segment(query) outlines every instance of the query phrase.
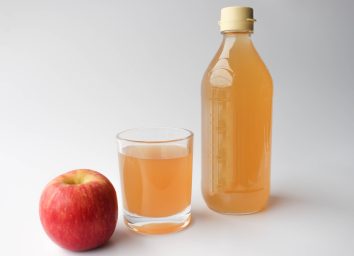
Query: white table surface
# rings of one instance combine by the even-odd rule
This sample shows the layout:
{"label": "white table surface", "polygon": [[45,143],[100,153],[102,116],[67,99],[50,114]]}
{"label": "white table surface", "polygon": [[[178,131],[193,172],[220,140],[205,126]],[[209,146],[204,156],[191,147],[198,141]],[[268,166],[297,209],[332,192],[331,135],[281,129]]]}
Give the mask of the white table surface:
{"label": "white table surface", "polygon": [[[119,221],[116,231],[110,241],[101,248],[86,252],[87,255],[217,255],[221,253],[228,255],[351,255],[354,251],[354,211],[353,200],[354,194],[352,166],[333,162],[328,159],[310,165],[309,160],[303,167],[295,162],[293,166],[273,166],[272,191],[268,209],[257,214],[236,216],[217,214],[208,209],[201,198],[199,177],[200,171],[198,160],[195,158],[192,212],[193,220],[190,226],[182,232],[166,235],[147,236],[137,234],[127,229],[122,222],[122,213],[120,204]],[[60,165],[57,153],[45,150],[43,146],[25,155],[15,144],[13,150],[18,153],[7,159],[2,159],[2,174],[1,231],[1,251],[8,255],[74,255],[76,254],[59,248],[46,236],[39,221],[38,202],[41,191],[46,183],[58,172],[54,167]],[[107,161],[94,159],[90,164],[95,170],[95,163],[106,163],[104,174],[111,179],[115,186],[119,191],[118,172],[116,168],[114,146],[110,157],[104,157]],[[21,142],[27,144],[29,149],[36,143],[30,139]],[[65,156],[74,167],[75,159]],[[90,163],[90,158],[79,160]],[[52,175],[44,170],[54,170]],[[112,163],[112,168],[108,167],[108,161]]]}
{"label": "white table surface", "polygon": [[225,216],[210,211],[202,201],[200,189],[200,81],[204,71],[221,40],[217,26],[220,8],[236,3],[228,1],[201,0],[172,2],[168,1],[78,1],[2,0],[0,6],[0,255],[78,255],[57,247],[45,234],[39,220],[38,206],[40,195],[46,183],[59,174],[76,168],[90,168],[104,173],[120,191],[114,135],[119,131],[128,128],[144,126],[168,126],[189,128],[195,132],[192,214],[192,224],[182,232],[160,236],[144,236],[133,233],[123,225],[121,206],[117,228],[109,243],[102,247],[79,255],[202,255],[279,256],[306,255],[313,256],[354,255],[354,136],[353,65],[354,67],[353,3],[349,1],[309,1],[305,6],[296,0],[278,1],[248,1],[243,3],[254,7],[256,20],[254,42],[274,78],[274,103],[271,199],[267,210],[257,214],[242,216]]}

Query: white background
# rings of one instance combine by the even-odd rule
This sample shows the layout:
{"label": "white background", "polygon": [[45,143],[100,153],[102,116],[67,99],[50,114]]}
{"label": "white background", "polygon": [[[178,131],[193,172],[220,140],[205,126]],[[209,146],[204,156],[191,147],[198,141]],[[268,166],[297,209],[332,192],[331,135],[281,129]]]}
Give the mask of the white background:
{"label": "white background", "polygon": [[[299,0],[277,1],[129,1],[87,0],[37,1],[0,0],[0,7],[0,208],[0,255],[75,255],[56,246],[44,233],[39,220],[38,203],[41,192],[47,182],[61,173],[78,168],[91,168],[106,174],[120,193],[115,141],[115,134],[122,129],[143,126],[171,126],[188,128],[195,132],[195,152],[193,190],[193,222],[189,228],[179,233],[162,236],[142,236],[131,232],[123,225],[121,210],[116,232],[106,246],[83,254],[90,255],[283,255],[354,255],[354,135],[354,71],[354,4],[350,1],[303,1]],[[272,195],[267,211],[246,216],[226,216],[214,213],[205,207],[200,190],[200,83],[203,73],[221,41],[217,24],[220,8],[237,4],[254,6],[257,22],[255,26],[254,43],[273,76],[275,92],[274,105],[272,172]]]}

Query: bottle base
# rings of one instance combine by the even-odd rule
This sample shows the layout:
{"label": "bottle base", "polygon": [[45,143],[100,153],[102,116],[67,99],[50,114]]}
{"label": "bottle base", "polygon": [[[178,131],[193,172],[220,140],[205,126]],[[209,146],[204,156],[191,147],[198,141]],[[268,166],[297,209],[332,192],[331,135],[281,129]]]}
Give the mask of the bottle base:
{"label": "bottle base", "polygon": [[225,211],[221,209],[217,208],[215,208],[207,204],[208,208],[211,210],[220,214],[227,215],[248,215],[258,213],[264,211],[266,208],[266,206],[256,210],[252,211],[240,211],[236,212],[232,211]]}
{"label": "bottle base", "polygon": [[269,193],[263,189],[261,190],[244,193],[227,192],[219,193],[211,195],[204,195],[204,199],[208,207],[212,210],[219,213],[229,215],[246,215],[255,213],[263,211],[266,208],[269,195]]}
{"label": "bottle base", "polygon": [[127,211],[124,211],[124,221],[127,227],[131,230],[138,233],[143,234],[161,234],[172,233],[180,231],[187,227],[191,221],[191,208],[189,205],[185,210],[181,212],[171,216],[165,217],[146,217],[133,214]]}

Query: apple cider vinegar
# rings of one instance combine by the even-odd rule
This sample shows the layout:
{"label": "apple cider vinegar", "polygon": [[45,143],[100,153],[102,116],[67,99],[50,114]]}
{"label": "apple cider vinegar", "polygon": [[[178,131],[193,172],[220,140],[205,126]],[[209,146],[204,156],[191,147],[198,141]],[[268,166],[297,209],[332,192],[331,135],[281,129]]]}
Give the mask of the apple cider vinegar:
{"label": "apple cider vinegar", "polygon": [[157,145],[151,146],[129,146],[123,149],[123,153],[119,154],[121,166],[120,169],[124,193],[123,202],[127,210],[131,213],[142,216],[151,217],[162,217],[169,216],[182,211],[190,205],[192,173],[191,167],[192,155],[183,147],[168,145],[161,146]]}
{"label": "apple cider vinegar", "polygon": [[120,180],[121,182],[125,224],[132,230],[137,232],[147,234],[157,234],[168,233],[178,231],[183,229],[189,225],[191,218],[192,157],[193,155],[193,133],[185,129],[173,128],[160,128],[140,128],[127,130],[117,134],[120,171]]}
{"label": "apple cider vinegar", "polygon": [[271,123],[272,115],[272,101],[273,89],[271,77],[252,44],[251,35],[253,31],[253,9],[246,7],[229,7],[223,9],[220,23],[223,39],[221,46],[205,73],[202,83],[202,189],[204,198],[207,204],[211,209],[223,213],[245,214],[260,211],[265,207],[269,196],[270,186]]}

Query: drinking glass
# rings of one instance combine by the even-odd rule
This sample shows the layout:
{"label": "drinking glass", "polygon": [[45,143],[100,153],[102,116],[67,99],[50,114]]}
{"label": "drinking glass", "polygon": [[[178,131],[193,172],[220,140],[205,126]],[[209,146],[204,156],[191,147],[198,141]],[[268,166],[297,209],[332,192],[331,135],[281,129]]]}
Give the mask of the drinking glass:
{"label": "drinking glass", "polygon": [[124,213],[124,220],[126,224],[130,229],[140,233],[151,234],[155,234],[168,233],[178,231],[186,227],[190,223],[191,217],[191,198],[192,176],[193,140],[193,133],[189,130],[178,128],[137,128],[123,131],[117,134],[120,176]]}

